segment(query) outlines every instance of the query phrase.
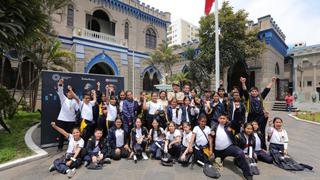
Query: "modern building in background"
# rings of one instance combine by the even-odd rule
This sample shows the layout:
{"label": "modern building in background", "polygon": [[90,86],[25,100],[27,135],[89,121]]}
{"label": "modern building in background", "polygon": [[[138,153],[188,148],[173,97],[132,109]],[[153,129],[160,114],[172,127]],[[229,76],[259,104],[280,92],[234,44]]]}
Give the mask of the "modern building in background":
{"label": "modern building in background", "polygon": [[198,37],[199,30],[200,29],[196,26],[182,19],[179,19],[179,20],[172,22],[170,26],[168,26],[167,33],[167,38],[169,46],[178,45],[189,44],[196,41],[199,41],[199,35]]}
{"label": "modern building in background", "polygon": [[308,46],[306,46],[306,43],[297,43],[291,47],[288,51],[288,57],[285,66],[285,76],[290,78],[290,80],[292,83],[292,91],[298,102],[319,102],[320,92],[320,44]]}

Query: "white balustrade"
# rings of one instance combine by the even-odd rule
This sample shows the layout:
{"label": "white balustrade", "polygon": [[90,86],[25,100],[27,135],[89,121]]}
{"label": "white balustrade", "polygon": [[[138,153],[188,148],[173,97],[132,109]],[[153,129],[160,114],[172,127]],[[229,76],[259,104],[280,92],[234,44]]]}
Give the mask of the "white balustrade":
{"label": "white balustrade", "polygon": [[106,43],[105,42],[114,44],[124,46],[126,47],[127,45],[127,41],[125,40],[123,40],[114,36],[99,32],[98,32],[83,28],[75,28],[73,33],[75,37],[76,36],[81,37],[83,38],[92,40]]}

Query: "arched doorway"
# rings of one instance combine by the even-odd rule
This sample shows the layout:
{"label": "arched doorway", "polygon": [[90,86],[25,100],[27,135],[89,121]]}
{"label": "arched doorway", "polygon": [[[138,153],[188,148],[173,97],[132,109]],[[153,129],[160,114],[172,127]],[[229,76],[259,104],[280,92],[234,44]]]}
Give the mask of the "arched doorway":
{"label": "arched doorway", "polygon": [[98,63],[92,66],[92,67],[89,71],[89,73],[96,74],[112,75],[116,75],[115,74],[112,69],[107,63],[101,62],[99,63]]}
{"label": "arched doorway", "polygon": [[[8,58],[1,58],[0,61],[0,84],[1,83],[9,89],[13,88],[14,86],[15,79],[16,75],[13,73],[15,73],[11,66],[10,60]],[[3,60],[4,59],[4,62],[2,62]],[[3,74],[3,77],[1,77],[2,76]],[[3,64],[3,68],[2,66]]]}
{"label": "arched doorway", "polygon": [[83,72],[88,73],[100,74],[111,75],[119,75],[119,70],[116,64],[111,57],[106,54],[104,53],[106,52],[102,52],[91,59],[86,65]]}
{"label": "arched doorway", "polygon": [[160,79],[162,78],[161,74],[157,68],[153,66],[148,66],[148,67],[144,69],[145,70],[141,73],[141,77],[143,77],[143,90],[146,91],[150,92],[152,91],[156,91],[156,88],[153,86],[160,84]]}
{"label": "arched doorway", "polygon": [[228,86],[227,88],[229,93],[235,86],[237,87],[241,87],[240,77],[245,77],[247,79],[246,84],[249,89],[251,87],[248,87],[250,79],[248,78],[249,76],[247,68],[247,64],[243,61],[239,61],[234,64],[234,65],[229,68],[228,75]]}

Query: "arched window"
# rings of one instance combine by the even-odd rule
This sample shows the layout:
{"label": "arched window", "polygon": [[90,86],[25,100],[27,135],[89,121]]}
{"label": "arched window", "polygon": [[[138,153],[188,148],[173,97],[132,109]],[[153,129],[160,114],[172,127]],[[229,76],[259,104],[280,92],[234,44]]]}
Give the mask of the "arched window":
{"label": "arched window", "polygon": [[125,23],[124,32],[124,39],[128,40],[129,38],[129,23],[127,22]]}
{"label": "arched window", "polygon": [[275,74],[280,75],[280,72],[279,65],[280,64],[276,63],[275,70]]}
{"label": "arched window", "polygon": [[147,28],[146,35],[146,40],[145,38],[146,42],[144,43],[146,43],[146,47],[151,49],[155,49],[156,47],[156,35],[155,31],[151,28],[149,28],[148,30]]}
{"label": "arched window", "polygon": [[69,4],[68,6],[67,13],[67,26],[73,26],[74,24],[74,9],[73,5]]}

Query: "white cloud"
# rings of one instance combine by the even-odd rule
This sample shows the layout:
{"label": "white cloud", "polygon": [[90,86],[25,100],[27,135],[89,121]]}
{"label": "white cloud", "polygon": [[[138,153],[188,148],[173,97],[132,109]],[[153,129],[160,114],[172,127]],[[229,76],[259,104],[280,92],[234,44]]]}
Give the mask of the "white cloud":
{"label": "white cloud", "polygon": [[[282,30],[286,36],[286,43],[289,44],[299,41],[306,41],[308,45],[316,44],[320,44],[320,0],[246,0],[230,0],[230,4],[235,7],[235,10],[244,9],[249,13],[249,18],[256,22],[258,18],[270,14]],[[205,0],[141,0],[144,2],[163,11],[167,11],[171,13],[172,21],[182,18],[198,26],[199,18],[204,15],[204,8]],[[219,4],[221,4],[223,0],[219,0]]]}

